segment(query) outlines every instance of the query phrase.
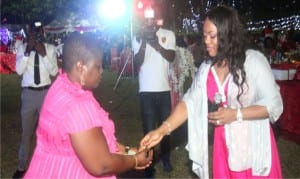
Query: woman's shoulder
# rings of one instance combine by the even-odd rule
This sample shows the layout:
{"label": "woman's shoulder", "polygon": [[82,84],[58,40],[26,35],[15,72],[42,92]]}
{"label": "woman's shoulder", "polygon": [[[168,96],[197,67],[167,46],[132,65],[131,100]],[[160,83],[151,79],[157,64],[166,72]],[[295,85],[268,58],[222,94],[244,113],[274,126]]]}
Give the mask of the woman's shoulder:
{"label": "woman's shoulder", "polygon": [[263,53],[261,51],[252,49],[248,49],[246,52],[246,59],[245,64],[255,64],[268,63],[267,60],[267,59]]}
{"label": "woman's shoulder", "polygon": [[252,50],[247,50],[246,55],[246,59],[244,65],[247,74],[251,75],[258,74],[265,73],[265,72],[270,70],[270,65],[267,59],[262,52],[261,52],[257,50],[254,50],[250,49]]}
{"label": "woman's shoulder", "polygon": [[265,56],[260,50],[254,49],[247,49],[246,52],[246,56],[252,56],[261,57],[265,57]]}

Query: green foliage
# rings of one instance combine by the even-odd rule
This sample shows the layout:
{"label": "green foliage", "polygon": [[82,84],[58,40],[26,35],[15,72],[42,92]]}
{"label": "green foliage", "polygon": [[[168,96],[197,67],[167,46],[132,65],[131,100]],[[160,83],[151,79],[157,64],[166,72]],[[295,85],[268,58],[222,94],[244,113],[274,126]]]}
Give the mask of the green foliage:
{"label": "green foliage", "polygon": [[44,23],[48,23],[56,17],[56,15],[61,13],[62,12],[74,10],[77,11],[82,8],[82,5],[87,3],[83,1],[85,0],[79,0],[75,1],[71,0],[13,0],[15,1],[9,0],[3,0],[1,9],[1,13],[2,17],[6,15],[10,15],[14,16],[14,19],[20,23],[26,24],[31,23],[37,21],[41,21]]}

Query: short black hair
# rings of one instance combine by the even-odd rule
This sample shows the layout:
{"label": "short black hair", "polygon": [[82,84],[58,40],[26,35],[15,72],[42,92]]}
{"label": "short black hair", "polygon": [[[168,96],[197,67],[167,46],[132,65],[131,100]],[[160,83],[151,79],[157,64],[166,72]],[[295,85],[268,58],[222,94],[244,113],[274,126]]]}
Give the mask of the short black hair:
{"label": "short black hair", "polygon": [[62,64],[62,70],[66,72],[70,72],[75,64],[79,61],[81,61],[85,64],[92,60],[96,60],[98,59],[102,60],[102,57],[103,53],[100,47],[97,42],[96,38],[83,34],[81,34],[77,32],[73,32],[66,40],[63,47]]}

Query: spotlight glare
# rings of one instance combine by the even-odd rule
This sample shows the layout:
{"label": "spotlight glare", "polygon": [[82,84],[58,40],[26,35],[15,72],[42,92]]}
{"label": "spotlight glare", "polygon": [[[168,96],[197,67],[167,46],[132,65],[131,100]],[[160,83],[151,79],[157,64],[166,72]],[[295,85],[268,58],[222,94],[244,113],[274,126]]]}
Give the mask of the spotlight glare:
{"label": "spotlight glare", "polygon": [[102,4],[100,10],[101,8],[101,13],[105,18],[110,19],[115,19],[119,18],[124,15],[125,11],[125,5],[124,0],[105,0]]}

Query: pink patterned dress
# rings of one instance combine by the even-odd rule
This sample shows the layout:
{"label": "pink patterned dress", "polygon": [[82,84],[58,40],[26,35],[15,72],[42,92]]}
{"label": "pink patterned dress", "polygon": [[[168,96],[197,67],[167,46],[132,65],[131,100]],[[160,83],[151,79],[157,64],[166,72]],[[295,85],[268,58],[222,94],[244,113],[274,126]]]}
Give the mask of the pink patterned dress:
{"label": "pink patterned dress", "polygon": [[[247,170],[239,172],[231,171],[228,164],[228,150],[226,145],[225,134],[225,129],[223,125],[219,126],[215,126],[214,133],[213,156],[213,178],[239,178],[243,179],[248,178],[282,178],[280,162],[275,140],[272,129],[270,126],[271,149],[272,153],[272,163],[271,170],[269,176],[253,176],[251,168]],[[210,68],[208,75],[207,84],[207,94],[210,101],[213,102],[214,100],[214,95],[218,92],[218,88],[216,80]],[[227,99],[228,89],[228,82],[227,82],[224,89],[224,93]],[[226,101],[223,105],[227,105]]]}
{"label": "pink patterned dress", "polygon": [[[55,178],[72,179],[76,178],[80,179],[89,178],[95,178],[94,176],[90,175],[84,167],[75,153],[70,140],[70,134],[90,129],[96,127],[101,127],[106,139],[110,152],[115,152],[117,148],[116,143],[116,139],[114,134],[115,130],[113,122],[108,118],[108,113],[104,111],[94,97],[91,91],[82,90],[80,85],[72,83],[68,78],[66,74],[61,72],[49,90],[44,102],[40,116],[37,131],[37,143],[30,165],[24,178]],[[103,177],[104,178],[116,178],[114,175]]]}

